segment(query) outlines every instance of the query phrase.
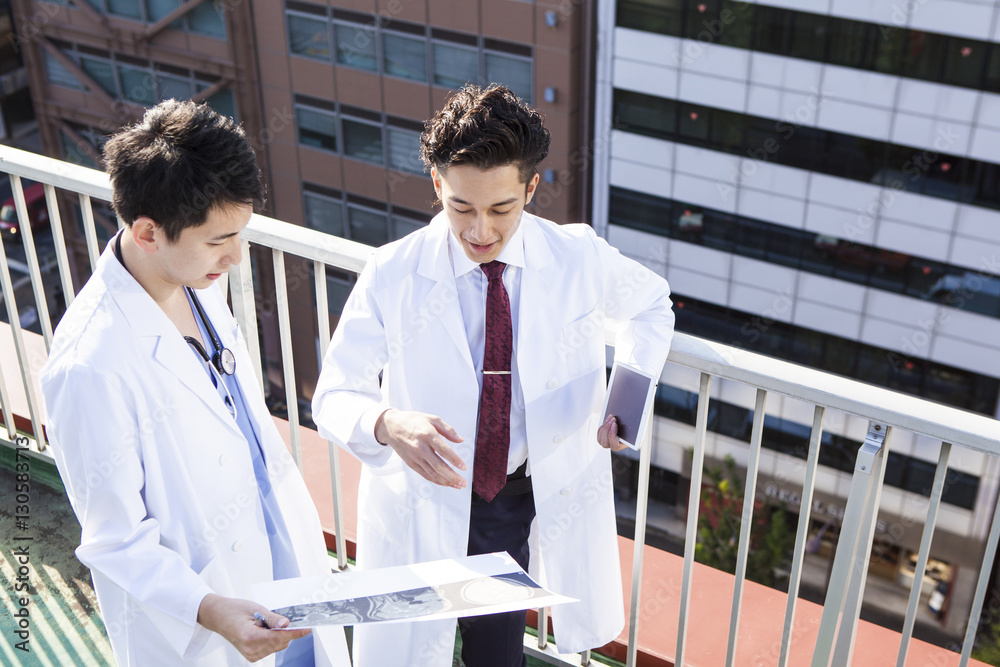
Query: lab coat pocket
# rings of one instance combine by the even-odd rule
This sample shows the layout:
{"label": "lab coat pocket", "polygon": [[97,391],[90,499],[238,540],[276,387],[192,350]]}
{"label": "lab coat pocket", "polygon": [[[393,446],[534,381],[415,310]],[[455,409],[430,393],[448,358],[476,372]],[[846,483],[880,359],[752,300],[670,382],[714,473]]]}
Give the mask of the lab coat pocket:
{"label": "lab coat pocket", "polygon": [[606,365],[604,347],[605,316],[602,308],[596,307],[562,327],[556,350],[560,366],[559,373],[564,379],[562,384],[599,369],[604,369]]}

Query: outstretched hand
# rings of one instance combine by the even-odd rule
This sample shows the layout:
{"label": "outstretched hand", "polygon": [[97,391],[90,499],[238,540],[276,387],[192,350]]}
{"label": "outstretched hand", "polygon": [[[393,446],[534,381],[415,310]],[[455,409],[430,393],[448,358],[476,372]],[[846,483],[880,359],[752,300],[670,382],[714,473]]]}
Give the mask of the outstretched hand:
{"label": "outstretched hand", "polygon": [[618,437],[618,427],[617,418],[612,414],[599,428],[597,432],[597,439],[599,444],[605,448],[609,448],[613,451],[620,451],[626,448],[626,444],[622,443]]}
{"label": "outstretched hand", "polygon": [[452,427],[436,416],[418,412],[389,409],[382,413],[375,425],[376,441],[391,447],[409,467],[426,479],[436,484],[460,489],[466,487],[466,482],[452,467],[465,471],[468,467],[447,442],[457,443],[464,441]]}
{"label": "outstretched hand", "polygon": [[[275,628],[284,628],[289,624],[289,620],[252,601],[209,594],[202,601],[199,607],[197,621],[205,628],[221,635],[228,641],[250,662],[256,662],[269,655],[285,649],[291,641],[309,635],[311,630],[307,629],[275,631]],[[268,628],[262,627],[254,618],[255,611],[261,615]]]}

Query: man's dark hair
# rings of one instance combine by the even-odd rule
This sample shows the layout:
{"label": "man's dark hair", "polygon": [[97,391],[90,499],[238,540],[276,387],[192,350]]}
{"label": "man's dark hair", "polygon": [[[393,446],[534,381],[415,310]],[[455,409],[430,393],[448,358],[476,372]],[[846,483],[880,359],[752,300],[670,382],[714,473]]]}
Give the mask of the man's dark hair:
{"label": "man's dark hair", "polygon": [[469,84],[452,95],[441,110],[425,123],[425,129],[421,135],[421,157],[427,167],[443,171],[452,166],[467,165],[482,169],[489,169],[513,164],[519,171],[521,182],[528,183],[537,171],[537,166],[549,153],[550,136],[539,113],[529,106],[506,87],[494,84],[485,89]]}
{"label": "man's dark hair", "polygon": [[172,242],[178,239],[183,229],[203,225],[210,210],[239,205],[251,205],[258,211],[264,204],[264,191],[254,153],[240,126],[230,118],[215,112],[210,106],[189,101],[166,100],[147,111],[140,123],[122,130],[108,141],[104,148],[104,162],[112,182],[114,210],[130,226],[138,217],[149,217],[163,229],[168,240]]}

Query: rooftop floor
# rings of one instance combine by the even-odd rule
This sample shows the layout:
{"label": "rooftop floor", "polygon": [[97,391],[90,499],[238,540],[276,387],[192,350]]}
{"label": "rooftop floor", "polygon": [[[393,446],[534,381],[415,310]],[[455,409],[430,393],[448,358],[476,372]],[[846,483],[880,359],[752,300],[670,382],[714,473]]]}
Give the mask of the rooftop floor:
{"label": "rooftop floor", "polygon": [[[14,647],[21,639],[13,639],[5,622],[0,647],[0,665],[7,667],[112,667],[115,663],[99,612],[88,569],[77,560],[73,552],[79,543],[80,528],[55,471],[49,464],[32,462],[31,466],[30,519],[25,530],[17,530],[15,522],[15,506],[10,503],[0,504],[0,526],[13,527],[0,531],[0,580],[7,595],[4,599],[4,617],[11,618],[16,609],[13,597],[19,564],[16,560],[15,550],[29,544],[29,579],[31,587],[30,633],[27,653]],[[13,489],[16,481],[9,449],[0,447],[0,489]],[[540,667],[548,663],[529,656],[528,667]],[[459,657],[461,645],[457,640],[454,667],[462,667]],[[32,539],[14,541],[18,535]]]}

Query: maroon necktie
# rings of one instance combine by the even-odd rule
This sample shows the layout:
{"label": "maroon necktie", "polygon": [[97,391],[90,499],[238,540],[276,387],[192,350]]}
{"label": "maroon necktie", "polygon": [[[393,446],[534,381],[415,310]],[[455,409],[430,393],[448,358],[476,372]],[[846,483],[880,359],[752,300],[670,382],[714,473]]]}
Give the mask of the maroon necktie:
{"label": "maroon necktie", "polygon": [[491,501],[505,485],[510,437],[510,418],[512,378],[510,373],[513,339],[510,303],[502,278],[505,264],[494,260],[481,266],[489,281],[487,293],[485,325],[485,347],[483,369],[483,378],[474,464],[473,490],[486,501]]}

